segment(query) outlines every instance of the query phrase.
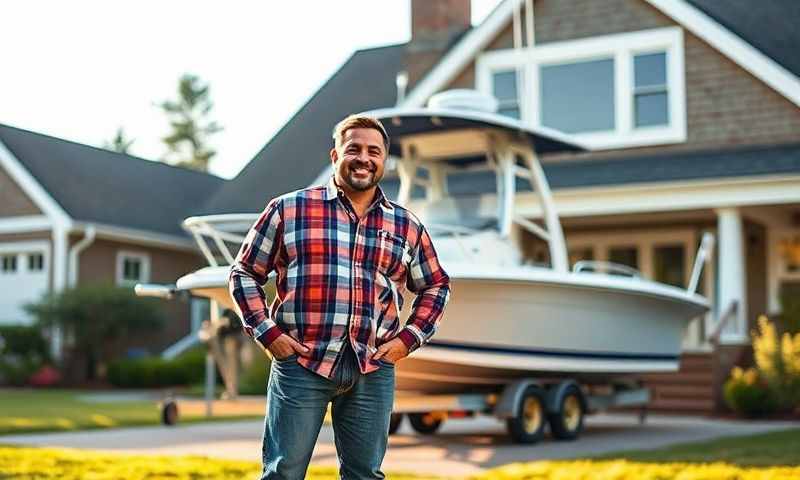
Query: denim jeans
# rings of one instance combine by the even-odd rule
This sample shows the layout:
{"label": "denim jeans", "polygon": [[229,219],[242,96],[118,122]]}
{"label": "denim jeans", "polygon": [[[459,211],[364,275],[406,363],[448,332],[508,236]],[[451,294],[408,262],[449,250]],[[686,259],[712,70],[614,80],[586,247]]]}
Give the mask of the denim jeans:
{"label": "denim jeans", "polygon": [[326,411],[328,403],[332,403],[332,419],[335,441],[340,467],[340,479],[383,479],[384,475],[380,468],[387,446],[389,422],[393,403],[395,379],[394,365],[382,361],[379,370],[365,375],[359,372],[351,389],[342,392],[337,383],[315,374],[297,363],[294,355],[284,360],[273,360],[267,394],[268,403],[262,448],[263,468],[262,479],[300,480],[304,478]]}

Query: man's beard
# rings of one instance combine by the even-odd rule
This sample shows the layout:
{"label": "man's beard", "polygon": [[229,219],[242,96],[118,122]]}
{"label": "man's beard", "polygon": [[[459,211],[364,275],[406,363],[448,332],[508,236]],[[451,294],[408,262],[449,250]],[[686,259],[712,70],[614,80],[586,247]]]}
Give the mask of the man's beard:
{"label": "man's beard", "polygon": [[[376,170],[372,165],[360,165],[348,166],[343,177],[346,182],[353,190],[360,191],[365,191],[370,189],[378,183],[380,179],[376,174]],[[364,167],[370,172],[366,177],[356,178],[353,170],[357,167]]]}

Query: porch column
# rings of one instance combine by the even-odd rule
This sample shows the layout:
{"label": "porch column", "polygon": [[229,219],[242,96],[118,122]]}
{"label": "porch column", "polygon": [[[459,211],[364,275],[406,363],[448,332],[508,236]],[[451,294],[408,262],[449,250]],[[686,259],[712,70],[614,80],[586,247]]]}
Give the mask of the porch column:
{"label": "porch column", "polygon": [[736,317],[731,319],[723,330],[719,341],[724,344],[741,344],[748,343],[747,320],[746,277],[743,224],[740,210],[733,207],[716,209],[718,220],[718,301],[716,307],[717,315],[723,314],[734,301],[738,302]]}

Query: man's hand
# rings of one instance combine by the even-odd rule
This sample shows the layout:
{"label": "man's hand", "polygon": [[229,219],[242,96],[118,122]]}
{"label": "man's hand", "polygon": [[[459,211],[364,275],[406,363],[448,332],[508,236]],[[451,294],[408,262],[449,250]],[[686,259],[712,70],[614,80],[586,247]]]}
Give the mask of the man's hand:
{"label": "man's hand", "polygon": [[294,353],[303,356],[309,353],[310,349],[297,341],[290,336],[284,333],[277,338],[269,345],[268,349],[274,359],[281,360],[287,358]]}
{"label": "man's hand", "polygon": [[407,356],[409,353],[408,349],[404,343],[399,338],[395,338],[380,346],[376,352],[371,358],[376,361],[380,360],[394,364],[399,360]]}

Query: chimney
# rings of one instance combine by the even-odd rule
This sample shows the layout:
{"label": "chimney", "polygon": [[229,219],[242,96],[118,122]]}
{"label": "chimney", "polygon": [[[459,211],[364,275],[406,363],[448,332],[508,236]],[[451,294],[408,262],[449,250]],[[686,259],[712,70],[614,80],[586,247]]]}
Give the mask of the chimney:
{"label": "chimney", "polygon": [[441,57],[455,39],[471,26],[471,0],[411,0],[411,24],[412,38],[407,47],[405,66],[408,74],[408,88],[412,88],[422,77]]}

